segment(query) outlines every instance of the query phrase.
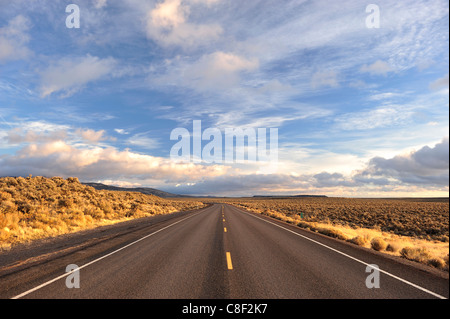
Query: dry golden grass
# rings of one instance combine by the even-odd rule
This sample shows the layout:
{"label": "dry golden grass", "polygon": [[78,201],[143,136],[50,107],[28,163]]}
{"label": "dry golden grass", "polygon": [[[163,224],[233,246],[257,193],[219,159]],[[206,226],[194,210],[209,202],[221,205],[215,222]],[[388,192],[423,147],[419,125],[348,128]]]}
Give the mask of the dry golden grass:
{"label": "dry golden grass", "polygon": [[350,242],[357,245],[393,255],[399,256],[437,268],[448,271],[449,267],[449,207],[448,200],[390,199],[312,198],[268,198],[207,199],[203,201],[219,201],[230,204],[288,222],[309,230]]}
{"label": "dry golden grass", "polygon": [[371,248],[378,251],[382,251],[386,250],[386,249],[388,245],[384,240],[384,239],[380,237],[376,237],[371,240]]}
{"label": "dry golden grass", "polygon": [[37,239],[59,235],[136,218],[144,217],[159,214],[169,214],[177,211],[188,210],[205,206],[202,202],[193,200],[187,201],[174,199],[170,200],[151,195],[145,195],[140,193],[97,190],[89,186],[82,185],[77,178],[64,179],[59,177],[48,178],[40,177],[17,178],[7,177],[0,179],[0,250],[9,248],[13,245]]}
{"label": "dry golden grass", "polygon": [[77,178],[6,177],[0,179],[0,250],[9,248],[15,244],[77,231],[136,218],[160,214],[165,214],[202,207],[211,202],[221,202],[230,204],[288,222],[309,230],[350,242],[357,245],[422,263],[448,271],[449,265],[449,201],[398,199],[301,198],[268,199],[258,198],[197,199],[193,198],[165,199],[140,193],[99,190],[80,184]]}

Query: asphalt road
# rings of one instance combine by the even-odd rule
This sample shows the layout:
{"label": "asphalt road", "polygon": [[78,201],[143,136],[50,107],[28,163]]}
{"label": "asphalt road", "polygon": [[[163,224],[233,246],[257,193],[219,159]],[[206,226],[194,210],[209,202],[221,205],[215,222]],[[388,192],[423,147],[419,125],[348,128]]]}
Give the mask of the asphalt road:
{"label": "asphalt road", "polygon": [[[243,211],[230,205],[215,204],[207,208],[192,212],[157,218],[151,218],[90,233],[89,238],[81,237],[62,242],[50,243],[44,248],[13,254],[0,255],[0,298],[106,298],[125,299],[129,298],[174,299],[269,299],[380,298],[449,298],[449,281],[447,275],[442,275],[398,258],[386,257],[381,254],[298,228],[276,220]],[[373,268],[366,269],[368,264],[375,264],[380,268],[379,288],[367,288],[366,283],[367,276],[374,274]],[[78,275],[80,288],[68,288],[66,282],[70,275],[70,283],[75,283]],[[66,272],[66,267],[71,264],[79,266],[75,273]]]}

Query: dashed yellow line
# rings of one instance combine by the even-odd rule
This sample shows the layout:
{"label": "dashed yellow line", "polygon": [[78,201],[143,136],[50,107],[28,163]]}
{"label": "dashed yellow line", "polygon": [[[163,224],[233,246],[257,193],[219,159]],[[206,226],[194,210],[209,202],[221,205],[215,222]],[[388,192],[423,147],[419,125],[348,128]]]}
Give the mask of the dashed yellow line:
{"label": "dashed yellow line", "polygon": [[227,228],[225,226],[224,228],[224,232],[227,232]]}
{"label": "dashed yellow line", "polygon": [[227,264],[228,270],[232,270],[233,269],[232,264],[230,252],[226,252]]}

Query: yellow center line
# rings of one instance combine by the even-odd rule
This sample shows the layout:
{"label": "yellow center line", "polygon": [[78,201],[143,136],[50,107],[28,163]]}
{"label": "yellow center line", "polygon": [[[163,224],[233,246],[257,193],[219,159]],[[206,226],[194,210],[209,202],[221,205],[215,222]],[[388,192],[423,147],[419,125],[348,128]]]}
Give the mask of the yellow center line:
{"label": "yellow center line", "polygon": [[230,252],[226,252],[227,264],[228,269],[231,270],[233,269],[232,265]]}
{"label": "yellow center line", "polygon": [[224,232],[227,232],[227,228],[225,226],[224,228]]}

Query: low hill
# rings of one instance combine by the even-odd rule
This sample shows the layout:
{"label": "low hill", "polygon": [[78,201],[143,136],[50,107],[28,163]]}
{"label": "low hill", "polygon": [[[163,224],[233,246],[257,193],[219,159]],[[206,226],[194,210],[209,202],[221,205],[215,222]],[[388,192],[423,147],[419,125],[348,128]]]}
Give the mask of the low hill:
{"label": "low hill", "polygon": [[187,196],[175,194],[156,189],[152,188],[144,187],[132,188],[128,188],[115,186],[107,185],[100,183],[94,183],[90,182],[88,183],[82,183],[82,184],[93,187],[94,188],[98,190],[124,191],[131,192],[138,192],[143,194],[152,195],[153,195],[164,198],[187,197]]}

